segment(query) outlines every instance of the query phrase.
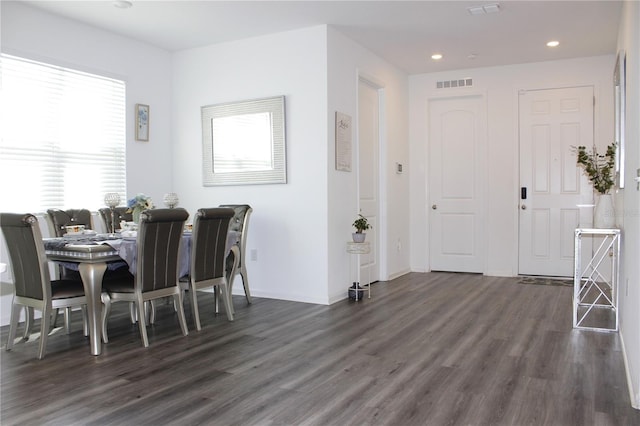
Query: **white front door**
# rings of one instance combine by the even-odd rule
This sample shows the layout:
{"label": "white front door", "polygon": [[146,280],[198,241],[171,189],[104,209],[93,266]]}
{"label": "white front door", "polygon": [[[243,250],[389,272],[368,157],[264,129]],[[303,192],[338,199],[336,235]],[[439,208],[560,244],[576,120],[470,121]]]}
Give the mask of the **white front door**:
{"label": "white front door", "polygon": [[484,96],[466,96],[429,100],[429,208],[430,216],[429,225],[430,269],[440,271],[484,273],[485,255],[484,189],[485,185],[486,119]]}
{"label": "white front door", "polygon": [[378,88],[364,80],[359,80],[358,123],[358,181],[359,207],[360,213],[367,218],[372,228],[367,231],[366,241],[370,242],[371,250],[369,255],[360,256],[361,264],[361,279],[369,278],[372,283],[379,280],[378,246],[379,226],[379,150],[379,99]]}
{"label": "white front door", "polygon": [[577,227],[591,224],[592,209],[586,206],[593,203],[593,191],[582,172],[576,165],[576,158],[573,148],[582,145],[589,147],[593,146],[593,87],[576,87],[571,88],[522,91],[519,96],[520,140],[520,183],[521,187],[519,217],[519,274],[569,277],[573,275],[574,255],[574,232]]}

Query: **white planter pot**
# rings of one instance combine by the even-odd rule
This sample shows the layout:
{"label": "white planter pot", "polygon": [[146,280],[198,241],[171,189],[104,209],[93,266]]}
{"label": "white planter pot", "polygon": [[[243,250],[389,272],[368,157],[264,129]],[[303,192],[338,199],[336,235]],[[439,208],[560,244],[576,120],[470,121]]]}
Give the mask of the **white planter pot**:
{"label": "white planter pot", "polygon": [[354,242],[358,243],[362,243],[364,242],[366,237],[366,233],[352,233],[352,238]]}
{"label": "white planter pot", "polygon": [[615,225],[615,213],[612,196],[611,194],[600,194],[597,199],[595,208],[594,213],[594,228],[613,228]]}

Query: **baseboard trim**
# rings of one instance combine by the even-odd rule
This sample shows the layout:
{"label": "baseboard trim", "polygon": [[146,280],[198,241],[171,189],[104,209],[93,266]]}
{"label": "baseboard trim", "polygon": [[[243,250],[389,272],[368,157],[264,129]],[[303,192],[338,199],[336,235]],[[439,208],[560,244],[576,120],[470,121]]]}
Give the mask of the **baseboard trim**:
{"label": "baseboard trim", "polygon": [[623,334],[620,332],[619,334],[621,345],[626,376],[629,394],[631,404],[634,409],[640,410],[640,393],[636,393],[633,387],[633,382],[631,377],[629,365]]}
{"label": "baseboard trim", "polygon": [[388,281],[398,278],[411,272],[411,270],[407,269],[405,270],[392,274],[388,277]]}
{"label": "baseboard trim", "polygon": [[489,270],[484,273],[485,276],[500,277],[512,277],[517,276],[517,274],[515,275],[514,276],[513,271],[509,270]]}

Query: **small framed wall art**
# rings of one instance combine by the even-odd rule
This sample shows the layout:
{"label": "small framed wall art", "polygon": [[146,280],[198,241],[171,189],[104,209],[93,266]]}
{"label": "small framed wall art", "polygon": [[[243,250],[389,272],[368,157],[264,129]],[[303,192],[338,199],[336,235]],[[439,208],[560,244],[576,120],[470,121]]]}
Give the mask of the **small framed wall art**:
{"label": "small framed wall art", "polygon": [[336,162],[335,166],[336,170],[350,172],[352,164],[352,119],[349,115],[336,111],[335,138]]}
{"label": "small framed wall art", "polygon": [[135,138],[138,141],[149,141],[149,106],[142,104],[136,104],[135,111],[136,117],[135,121],[136,125]]}

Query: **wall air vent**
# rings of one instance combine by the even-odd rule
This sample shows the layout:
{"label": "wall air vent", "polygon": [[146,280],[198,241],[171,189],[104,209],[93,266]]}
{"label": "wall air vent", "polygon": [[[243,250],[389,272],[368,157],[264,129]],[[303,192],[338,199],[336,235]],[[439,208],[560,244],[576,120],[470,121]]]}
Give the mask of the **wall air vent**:
{"label": "wall air vent", "polygon": [[445,88],[468,87],[472,86],[473,82],[471,78],[467,78],[463,79],[458,79],[454,80],[440,81],[436,82],[436,88],[440,89]]}

